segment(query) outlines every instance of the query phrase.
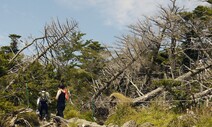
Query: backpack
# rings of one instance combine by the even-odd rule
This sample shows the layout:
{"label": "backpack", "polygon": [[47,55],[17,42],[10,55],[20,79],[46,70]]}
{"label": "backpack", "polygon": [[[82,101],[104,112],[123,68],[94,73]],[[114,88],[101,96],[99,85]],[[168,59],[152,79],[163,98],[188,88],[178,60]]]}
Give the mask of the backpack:
{"label": "backpack", "polygon": [[68,102],[69,99],[69,93],[67,89],[65,89],[65,97]]}
{"label": "backpack", "polygon": [[48,101],[48,97],[46,91],[43,91],[39,94],[41,94],[40,97],[40,102],[47,102]]}

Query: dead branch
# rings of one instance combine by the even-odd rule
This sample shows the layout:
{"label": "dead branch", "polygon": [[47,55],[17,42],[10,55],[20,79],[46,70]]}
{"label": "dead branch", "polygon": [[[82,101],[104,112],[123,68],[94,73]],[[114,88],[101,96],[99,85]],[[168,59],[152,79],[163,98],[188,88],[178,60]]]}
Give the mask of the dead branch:
{"label": "dead branch", "polygon": [[203,71],[212,67],[212,62],[208,63],[205,67],[204,65],[196,68],[182,75],[175,79],[175,80],[179,80],[182,81],[183,80],[187,80],[193,76],[194,76],[202,72]]}
{"label": "dead branch", "polygon": [[[156,96],[164,90],[164,87],[160,87],[148,93],[141,97],[135,98],[133,101],[134,104],[136,104],[140,102],[148,100]],[[198,74],[206,69],[211,68],[212,66],[212,64],[211,64],[207,66],[206,67],[202,66],[192,70],[191,71],[184,74],[185,75],[179,76],[179,77],[174,80],[180,80],[180,81],[188,79],[188,78],[197,74]],[[194,100],[196,98],[198,98],[202,97],[211,93],[212,89],[209,89],[202,92],[198,93],[197,92],[194,96]]]}
{"label": "dead branch", "polygon": [[[45,36],[34,39],[33,41],[18,52],[10,61],[10,62],[14,61],[21,52],[36,42],[35,47],[37,49],[37,53],[31,61],[28,61],[26,65],[22,67],[19,68],[20,71],[21,69],[23,74],[29,67],[48,53],[48,51],[52,51],[50,50],[52,49],[60,43],[64,41],[64,37],[65,39],[68,37],[65,37],[73,33],[77,27],[78,24],[76,22],[72,21],[71,22],[71,26],[67,20],[67,24],[63,25],[60,24],[58,20],[58,24],[54,23],[56,22],[54,20],[51,25],[45,27]],[[17,72],[13,80],[5,87],[5,91],[16,81],[18,76],[19,76],[19,72],[18,74]],[[45,44],[42,44],[38,45],[37,43],[38,40],[42,40],[42,43],[44,43],[47,41],[48,45],[45,49]],[[39,51],[39,47],[44,47],[40,50]]]}
{"label": "dead branch", "polygon": [[16,53],[15,56],[8,62],[10,63],[16,59],[19,54],[20,56],[20,52],[21,53],[26,49],[32,45],[35,44],[33,43],[37,41],[38,40],[47,38],[46,37],[45,35],[44,37],[40,37],[35,39],[29,44],[28,44]]}
{"label": "dead branch", "polygon": [[135,84],[131,81],[129,82],[136,88],[137,92],[139,95],[139,96],[143,95],[142,96],[144,95],[138,88],[136,84]]}
{"label": "dead branch", "polygon": [[204,91],[194,94],[194,99],[200,98],[204,96],[208,96],[206,95],[211,94],[212,90],[212,88],[208,89]]}
{"label": "dead branch", "polygon": [[46,123],[45,125],[39,126],[42,127],[50,127],[48,126],[55,124],[52,122],[48,122],[50,123]]}
{"label": "dead branch", "polygon": [[106,88],[110,86],[113,81],[125,71],[125,69],[126,69],[137,60],[135,59],[134,59],[129,63],[121,70],[107,82],[106,85],[100,88],[97,93],[96,92],[92,98],[92,100],[95,100]]}
{"label": "dead branch", "polygon": [[136,105],[144,101],[145,101],[149,100],[153,98],[163,91],[165,89],[162,87],[160,87],[148,93],[143,96],[133,99],[133,105]]}
{"label": "dead branch", "polygon": [[32,127],[32,126],[27,120],[23,118],[20,118],[16,120],[16,122],[20,122],[24,124],[25,124],[26,127]]}

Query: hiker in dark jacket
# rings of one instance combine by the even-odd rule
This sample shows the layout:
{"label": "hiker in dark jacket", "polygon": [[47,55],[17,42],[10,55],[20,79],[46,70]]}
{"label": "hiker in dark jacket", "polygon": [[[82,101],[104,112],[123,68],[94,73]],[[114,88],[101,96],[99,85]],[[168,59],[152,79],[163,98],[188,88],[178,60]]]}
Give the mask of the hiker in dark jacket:
{"label": "hiker in dark jacket", "polygon": [[65,109],[65,104],[66,100],[65,95],[66,93],[65,88],[66,87],[62,84],[58,86],[58,89],[56,97],[57,103],[57,114],[56,115],[61,117],[64,118],[64,116],[63,112]]}
{"label": "hiker in dark jacket", "polygon": [[50,96],[48,92],[43,89],[40,93],[39,91],[39,95],[40,95],[37,101],[37,103],[39,111],[40,120],[46,119],[48,116],[48,104],[51,103]]}

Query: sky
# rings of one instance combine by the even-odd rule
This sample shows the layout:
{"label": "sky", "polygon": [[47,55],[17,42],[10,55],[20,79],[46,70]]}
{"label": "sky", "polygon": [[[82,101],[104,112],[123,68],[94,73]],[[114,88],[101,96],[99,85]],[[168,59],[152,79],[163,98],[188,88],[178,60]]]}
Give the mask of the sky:
{"label": "sky", "polygon": [[[31,36],[35,38],[42,36],[44,26],[52,21],[52,19],[58,19],[61,23],[66,21],[66,19],[74,20],[79,24],[79,28],[81,32],[86,33],[85,39],[92,39],[101,43],[105,45],[112,45],[116,42],[117,38],[128,31],[127,26],[131,24],[135,23],[144,16],[152,16],[156,15],[159,9],[159,5],[167,6],[171,2],[168,0],[0,0],[0,46],[9,45],[10,41],[8,37],[9,34],[17,34],[22,36],[21,39],[24,40]],[[196,6],[205,3],[199,2],[202,0],[177,0],[177,4],[180,6],[184,6],[187,11],[193,10]]]}

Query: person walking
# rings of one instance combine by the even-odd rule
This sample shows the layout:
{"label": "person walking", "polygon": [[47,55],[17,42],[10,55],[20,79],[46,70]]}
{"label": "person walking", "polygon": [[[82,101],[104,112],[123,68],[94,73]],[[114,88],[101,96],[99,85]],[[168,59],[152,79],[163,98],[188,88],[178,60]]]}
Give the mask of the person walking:
{"label": "person walking", "polygon": [[39,91],[39,96],[37,100],[38,109],[39,113],[40,120],[44,120],[47,119],[48,115],[48,104],[51,103],[50,96],[50,95],[44,88],[40,93]]}
{"label": "person walking", "polygon": [[64,118],[63,110],[64,111],[65,110],[66,96],[66,92],[65,85],[61,84],[58,86],[58,90],[55,98],[57,101],[57,111],[56,115],[61,117]]}

